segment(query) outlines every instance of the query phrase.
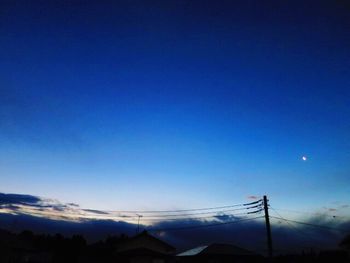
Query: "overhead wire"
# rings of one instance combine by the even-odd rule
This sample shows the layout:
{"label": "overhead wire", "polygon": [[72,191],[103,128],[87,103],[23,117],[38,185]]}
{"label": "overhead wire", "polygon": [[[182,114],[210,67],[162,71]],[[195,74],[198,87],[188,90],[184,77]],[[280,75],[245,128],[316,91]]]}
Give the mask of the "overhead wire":
{"label": "overhead wire", "polygon": [[196,215],[209,214],[222,213],[236,211],[238,211],[250,209],[252,208],[242,207],[244,208],[239,208],[227,210],[221,210],[210,212],[203,212],[195,213],[177,214],[170,214],[160,215],[152,216],[144,215],[141,217],[153,217],[162,218],[169,217],[186,216]]}
{"label": "overhead wire", "polygon": [[104,210],[105,212],[109,212],[114,213],[112,212],[119,213],[168,213],[187,212],[195,211],[214,210],[223,209],[242,206],[247,206],[251,205],[256,204],[262,201],[263,200],[259,200],[257,201],[256,201],[248,203],[236,204],[224,206],[211,207],[203,208],[184,209],[172,210]]}
{"label": "overhead wire", "polygon": [[287,209],[277,208],[274,209],[280,211],[293,212],[291,213],[307,214],[317,216],[323,216],[330,217],[334,219],[350,219],[350,217],[346,216],[332,215],[331,215],[324,213],[319,213],[303,211]]}
{"label": "overhead wire", "polygon": [[343,231],[350,232],[350,229],[344,229],[340,228],[332,227],[321,225],[313,224],[311,223],[303,222],[295,220],[288,219],[280,217],[270,216],[272,218],[278,219],[286,221],[293,222],[299,224],[306,225],[310,226],[315,227],[326,229],[332,230]]}
{"label": "overhead wire", "polygon": [[[245,207],[233,209],[225,210],[221,210],[206,212],[193,213],[177,214],[172,214],[150,215],[140,215],[143,217],[157,218],[170,217],[177,217],[197,215],[211,214],[224,213],[236,211],[247,210],[257,208],[261,206],[255,206],[253,207]],[[104,211],[100,211],[100,213],[97,213],[85,210],[76,210],[73,212],[67,213],[67,211],[64,211],[65,214],[77,215],[92,214],[98,216],[108,216],[106,215],[123,218],[128,218],[137,217],[138,215],[136,214],[132,216],[133,215],[124,215],[118,214],[108,213]],[[62,214],[63,211],[49,210],[42,210],[41,208],[33,207],[27,207],[29,208],[25,208],[29,211],[44,212],[57,213]]]}
{"label": "overhead wire", "polygon": [[319,242],[319,240],[315,238],[314,237],[298,228],[290,222],[287,220],[279,213],[272,207],[270,207],[274,212],[275,213],[280,217],[283,218],[284,222],[285,222],[292,228],[301,235],[306,238],[311,239],[315,241]]}
{"label": "overhead wire", "polygon": [[219,214],[210,216],[196,217],[189,217],[171,218],[149,218],[145,217],[146,221],[151,220],[158,220],[167,221],[184,220],[196,220],[201,219],[203,220],[208,219],[217,218],[225,216],[233,217],[243,215],[247,215],[250,213],[244,212],[243,213],[225,214]]}
{"label": "overhead wire", "polygon": [[158,232],[162,232],[179,230],[183,230],[196,229],[200,228],[213,227],[231,224],[233,224],[245,221],[251,221],[256,219],[263,218],[263,216],[257,216],[259,217],[247,218],[241,219],[233,221],[229,221],[220,223],[209,224],[201,225],[197,225],[181,227],[163,228],[151,228],[147,229],[147,231],[154,232],[154,231]]}
{"label": "overhead wire", "polygon": [[[142,217],[144,221],[153,221],[160,220],[164,221],[177,220],[194,220],[216,218],[220,216],[235,216],[240,215],[249,214],[249,212],[241,213],[231,213],[237,211],[247,210],[248,211],[252,209],[258,208],[262,205],[255,205],[262,201],[260,200],[248,203],[225,206],[212,207],[204,208],[186,209],[176,210],[157,210],[157,212],[162,212],[161,214],[153,214],[141,215],[137,214],[133,215],[123,215],[118,211],[119,214],[114,214],[105,210],[97,210],[77,209],[71,209],[63,211],[58,211],[54,209],[48,209],[44,210],[39,207],[26,206],[24,211],[18,211],[16,212],[21,213],[32,214],[38,216],[55,216],[61,218],[68,218],[70,217],[75,219],[80,218],[84,219],[93,218],[113,219],[115,220],[138,221]],[[181,211],[204,211],[206,212],[189,213],[177,214]],[[226,210],[221,210],[224,208],[238,207],[243,206],[239,208]],[[172,212],[174,214],[163,214],[163,212]],[[155,211],[149,211],[148,209],[147,213],[155,213]],[[212,215],[210,216],[197,216],[198,215]],[[252,211],[253,213],[261,210],[257,211]]]}

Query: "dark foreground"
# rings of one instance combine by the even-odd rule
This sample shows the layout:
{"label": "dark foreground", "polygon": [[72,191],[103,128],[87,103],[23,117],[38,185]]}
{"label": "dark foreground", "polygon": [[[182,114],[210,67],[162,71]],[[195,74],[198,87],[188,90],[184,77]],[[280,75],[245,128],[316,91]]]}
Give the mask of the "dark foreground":
{"label": "dark foreground", "polygon": [[66,238],[59,234],[53,236],[47,235],[34,235],[32,232],[26,231],[19,234],[13,234],[6,231],[0,230],[0,263],[56,263],[60,262],[75,263],[101,263],[119,262],[140,263],[190,263],[194,262],[215,263],[224,263],[228,262],[245,263],[266,263],[270,262],[277,263],[310,262],[319,263],[328,262],[335,263],[350,262],[349,249],[321,251],[317,253],[313,252],[303,253],[296,255],[281,255],[275,257],[271,260],[261,255],[230,244],[212,244],[205,246],[201,246],[184,251],[179,252],[169,244],[145,232],[130,238],[124,235],[108,237],[106,240],[91,244],[87,244],[85,239],[81,236],[75,235],[70,238]]}

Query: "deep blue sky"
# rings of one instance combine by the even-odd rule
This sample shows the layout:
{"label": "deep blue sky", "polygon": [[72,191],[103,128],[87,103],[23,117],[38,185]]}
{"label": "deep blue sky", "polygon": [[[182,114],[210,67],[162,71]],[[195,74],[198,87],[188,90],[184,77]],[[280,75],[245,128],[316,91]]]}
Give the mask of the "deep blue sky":
{"label": "deep blue sky", "polygon": [[[341,204],[349,204],[350,140],[350,6],[343,1],[119,1],[4,1],[0,1],[0,191],[45,196],[100,209],[157,209],[239,203],[248,196],[268,194],[275,206],[316,210]],[[309,156],[305,163],[300,159],[303,155]]]}

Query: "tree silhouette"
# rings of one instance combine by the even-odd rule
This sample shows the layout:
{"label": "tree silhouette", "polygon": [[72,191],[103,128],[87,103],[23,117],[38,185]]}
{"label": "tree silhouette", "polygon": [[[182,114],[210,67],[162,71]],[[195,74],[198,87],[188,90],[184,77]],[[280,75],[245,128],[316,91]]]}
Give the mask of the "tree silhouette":
{"label": "tree silhouette", "polygon": [[349,234],[339,243],[339,247],[343,249],[350,250],[350,234]]}

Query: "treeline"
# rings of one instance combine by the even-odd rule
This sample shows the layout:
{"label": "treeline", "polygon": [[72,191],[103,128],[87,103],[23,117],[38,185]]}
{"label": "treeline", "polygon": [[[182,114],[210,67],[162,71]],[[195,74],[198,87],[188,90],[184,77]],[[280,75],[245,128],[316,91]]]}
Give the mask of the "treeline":
{"label": "treeline", "polygon": [[74,235],[70,237],[65,237],[60,234],[51,235],[43,234],[35,234],[30,231],[24,231],[18,234],[11,233],[0,229],[0,262],[8,263],[35,262],[51,262],[56,263],[61,262],[84,262],[92,260],[94,258],[100,258],[102,263],[104,257],[107,261],[113,255],[113,251],[117,248],[118,244],[128,239],[127,235],[114,236],[110,236],[103,240],[88,246],[86,239],[81,235]]}
{"label": "treeline", "polygon": [[[105,263],[116,262],[122,262],[115,253],[120,245],[129,240],[129,237],[125,235],[115,235],[109,236],[105,239],[92,244],[88,244],[85,238],[81,235],[73,235],[70,237],[65,237],[60,234],[51,235],[43,234],[35,234],[30,231],[24,231],[18,234],[11,233],[4,230],[0,230],[0,262],[3,263],[60,263],[64,262],[71,263],[78,263],[82,262],[86,263],[93,262]],[[339,243],[340,250],[327,250],[316,253],[302,253],[298,255],[292,255],[276,256],[272,262],[279,263],[287,263],[292,262],[309,263],[313,262],[317,263],[330,262],[349,262],[350,248],[350,234]],[[171,262],[180,262],[177,257],[172,257]],[[271,262],[266,259],[261,262]]]}

